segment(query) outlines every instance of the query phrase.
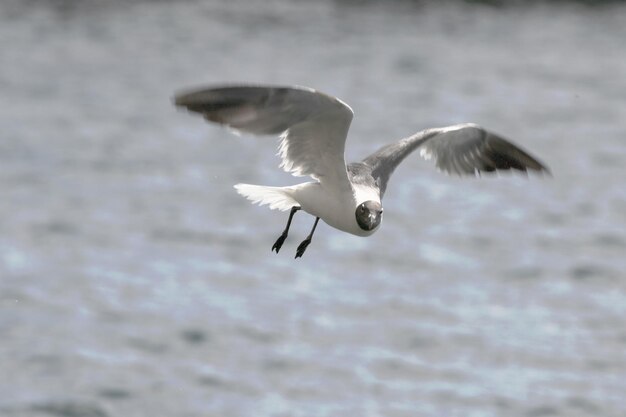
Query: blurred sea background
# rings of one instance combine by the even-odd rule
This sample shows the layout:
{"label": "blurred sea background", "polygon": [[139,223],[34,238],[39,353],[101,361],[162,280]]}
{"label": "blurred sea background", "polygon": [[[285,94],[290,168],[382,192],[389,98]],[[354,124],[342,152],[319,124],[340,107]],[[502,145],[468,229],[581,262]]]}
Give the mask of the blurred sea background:
{"label": "blurred sea background", "polygon": [[[231,416],[477,416],[626,416],[626,2],[300,1],[193,1],[1,0],[0,11],[0,416],[76,417]],[[554,177],[507,175],[480,179],[448,177],[414,154],[396,171],[385,197],[385,219],[379,232],[367,239],[344,234],[321,223],[303,259],[294,260],[296,246],[309,232],[314,218],[299,212],[280,255],[269,251],[287,221],[287,214],[253,206],[233,191],[235,182],[287,186],[301,181],[279,171],[274,138],[237,137],[173,106],[170,98],[181,89],[225,82],[296,84],[310,86],[343,99],[356,111],[347,146],[347,161],[359,160],[380,146],[428,127],[474,121],[515,141],[550,166]]]}

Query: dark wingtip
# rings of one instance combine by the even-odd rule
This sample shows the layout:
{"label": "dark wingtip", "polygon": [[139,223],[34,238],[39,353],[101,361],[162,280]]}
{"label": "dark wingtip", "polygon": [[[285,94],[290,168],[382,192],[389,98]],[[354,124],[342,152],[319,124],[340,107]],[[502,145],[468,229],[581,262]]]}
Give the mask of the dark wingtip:
{"label": "dark wingtip", "polygon": [[172,99],[174,105],[178,107],[183,107],[191,111],[201,112],[205,110],[210,110],[215,106],[222,106],[230,103],[223,103],[224,99],[220,94],[221,91],[227,89],[224,87],[202,87],[198,88],[191,88],[177,91]]}
{"label": "dark wingtip", "polygon": [[183,107],[190,111],[207,114],[212,112],[229,108],[235,108],[249,102],[261,99],[265,93],[265,89],[261,87],[231,86],[215,86],[211,87],[197,88],[180,91],[173,96],[173,104],[178,107]]}
{"label": "dark wingtip", "polygon": [[171,99],[173,105],[178,106],[178,107],[185,106],[185,104],[184,99],[183,101],[184,96],[180,94],[175,94]]}
{"label": "dark wingtip", "polygon": [[541,161],[520,147],[499,136],[492,134],[491,149],[500,155],[490,155],[492,159],[496,158],[496,169],[511,169],[521,171],[526,175],[531,171],[541,175],[553,176],[550,169]]}
{"label": "dark wingtip", "polygon": [[551,170],[546,166],[542,164],[542,170],[541,168],[538,172],[543,175],[553,178],[554,176]]}
{"label": "dark wingtip", "polygon": [[176,92],[172,98],[172,102],[175,106],[179,107],[183,107],[193,111],[194,104],[197,105],[198,103],[199,93],[203,93],[203,91],[194,90],[194,91],[187,90],[183,91]]}
{"label": "dark wingtip", "polygon": [[[541,176],[553,177],[551,170],[540,162],[538,166],[524,166],[521,168],[516,167],[511,170],[513,171],[518,172],[527,177],[532,173],[536,175]],[[502,172],[504,171],[499,171]]]}
{"label": "dark wingtip", "polygon": [[533,165],[531,166],[527,166],[527,169],[535,172],[540,175],[545,175],[550,177],[554,177],[549,167],[541,161],[536,158],[529,155],[528,156],[532,159]]}

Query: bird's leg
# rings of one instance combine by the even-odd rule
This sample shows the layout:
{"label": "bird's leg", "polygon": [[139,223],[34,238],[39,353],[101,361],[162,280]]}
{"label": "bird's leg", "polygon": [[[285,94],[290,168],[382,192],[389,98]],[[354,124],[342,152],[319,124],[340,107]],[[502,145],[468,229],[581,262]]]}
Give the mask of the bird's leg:
{"label": "bird's leg", "polygon": [[272,251],[276,250],[276,253],[278,253],[288,235],[288,233],[292,219],[294,215],[300,208],[299,206],[293,206],[291,209],[290,213],[286,227],[282,233],[272,247]]}
{"label": "bird's leg", "polygon": [[302,257],[307,247],[311,242],[313,234],[320,219],[319,217],[316,217],[316,219],[312,229],[310,233],[305,240],[301,242],[297,249],[297,252],[295,258],[297,258]]}

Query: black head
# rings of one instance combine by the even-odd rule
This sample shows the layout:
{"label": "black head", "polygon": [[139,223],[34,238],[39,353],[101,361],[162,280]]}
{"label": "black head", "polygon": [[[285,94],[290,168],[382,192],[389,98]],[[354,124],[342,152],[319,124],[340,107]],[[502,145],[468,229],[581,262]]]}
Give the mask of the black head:
{"label": "black head", "polygon": [[357,207],[355,214],[356,220],[360,228],[366,231],[370,231],[376,228],[380,223],[382,219],[383,208],[379,202],[368,200]]}

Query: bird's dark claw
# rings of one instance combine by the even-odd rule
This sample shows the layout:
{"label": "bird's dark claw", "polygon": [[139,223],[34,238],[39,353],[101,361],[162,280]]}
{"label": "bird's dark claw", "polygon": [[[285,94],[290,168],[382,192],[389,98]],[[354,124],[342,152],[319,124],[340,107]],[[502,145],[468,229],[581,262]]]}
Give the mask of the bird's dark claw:
{"label": "bird's dark claw", "polygon": [[282,246],[287,236],[287,233],[282,233],[284,234],[281,234],[272,247],[272,249],[271,250],[276,252],[277,253],[278,253]]}
{"label": "bird's dark claw", "polygon": [[306,249],[311,242],[311,240],[312,239],[308,238],[303,241],[300,244],[297,249],[295,259],[302,257]]}

